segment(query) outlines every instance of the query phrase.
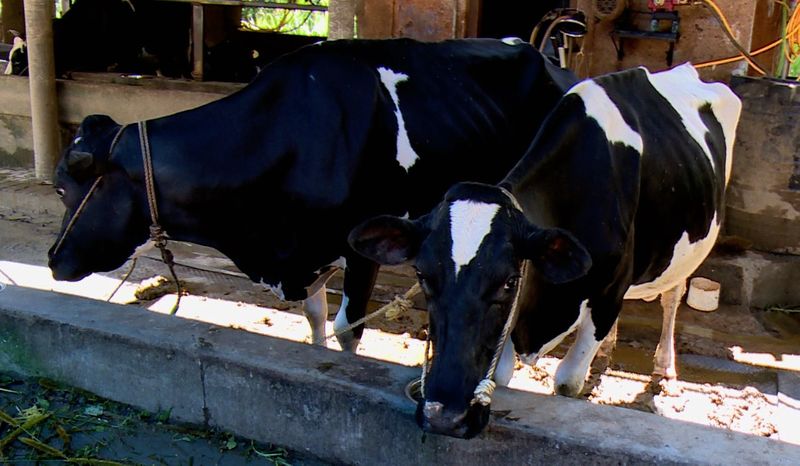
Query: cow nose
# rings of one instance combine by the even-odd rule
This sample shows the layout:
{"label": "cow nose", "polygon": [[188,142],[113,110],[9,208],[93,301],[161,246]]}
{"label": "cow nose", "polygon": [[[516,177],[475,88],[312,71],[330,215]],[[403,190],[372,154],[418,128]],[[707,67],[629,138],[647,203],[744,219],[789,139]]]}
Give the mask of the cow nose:
{"label": "cow nose", "polygon": [[439,417],[443,409],[443,404],[436,402],[425,402],[423,409],[423,411],[425,418]]}
{"label": "cow nose", "polygon": [[464,437],[467,432],[467,427],[465,421],[468,411],[460,413],[454,413],[445,409],[443,403],[426,401],[423,406],[422,411],[423,423],[422,428],[429,432],[447,435],[457,437]]}

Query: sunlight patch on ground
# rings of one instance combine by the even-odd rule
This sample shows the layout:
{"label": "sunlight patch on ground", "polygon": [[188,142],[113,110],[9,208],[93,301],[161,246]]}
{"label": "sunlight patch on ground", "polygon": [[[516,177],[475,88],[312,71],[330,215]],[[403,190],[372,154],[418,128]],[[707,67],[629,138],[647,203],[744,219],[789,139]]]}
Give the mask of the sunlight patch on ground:
{"label": "sunlight patch on ground", "polygon": [[783,354],[777,357],[770,353],[761,353],[745,352],[740,346],[733,346],[729,348],[735,361],[752,365],[757,366],[796,371],[800,371],[800,354]]}
{"label": "sunlight patch on ground", "polygon": [[[47,267],[43,267],[8,261],[0,261],[0,283],[47,291],[55,292],[106,301],[119,283],[119,280],[102,276],[97,274],[93,274],[78,282],[67,282],[54,280],[50,271]],[[134,293],[136,289],[136,284],[125,283],[109,302],[124,304],[136,300]]]}
{"label": "sunlight patch on ground", "polygon": [[[217,325],[241,329],[255,333],[306,343],[310,342],[310,328],[305,317],[295,314],[245,303],[195,296],[183,296],[177,316],[197,320]],[[410,338],[408,334],[397,335],[366,328],[358,351],[359,355],[410,366],[421,365],[425,342]],[[171,294],[164,296],[148,308],[152,311],[168,314],[175,302],[176,295]],[[329,338],[326,348],[339,351],[340,348],[335,338]],[[333,335],[333,322],[329,321],[326,325],[326,334]]]}

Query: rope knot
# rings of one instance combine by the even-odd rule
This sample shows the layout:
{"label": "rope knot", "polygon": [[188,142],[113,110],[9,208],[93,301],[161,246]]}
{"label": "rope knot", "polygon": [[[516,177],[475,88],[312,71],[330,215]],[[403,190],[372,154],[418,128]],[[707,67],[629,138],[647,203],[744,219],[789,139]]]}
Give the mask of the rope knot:
{"label": "rope knot", "polygon": [[479,382],[474,392],[474,397],[472,401],[471,400],[471,405],[478,404],[485,406],[489,406],[491,403],[491,399],[494,392],[496,388],[496,383],[492,379],[486,378]]}
{"label": "rope knot", "polygon": [[163,248],[167,243],[167,239],[166,234],[164,230],[160,225],[156,224],[152,224],[149,228],[150,232],[150,238],[157,248]]}
{"label": "rope knot", "polygon": [[406,312],[413,308],[414,302],[404,296],[397,295],[391,303],[389,303],[388,308],[385,315],[387,319],[391,320],[395,320],[399,318],[401,314]]}

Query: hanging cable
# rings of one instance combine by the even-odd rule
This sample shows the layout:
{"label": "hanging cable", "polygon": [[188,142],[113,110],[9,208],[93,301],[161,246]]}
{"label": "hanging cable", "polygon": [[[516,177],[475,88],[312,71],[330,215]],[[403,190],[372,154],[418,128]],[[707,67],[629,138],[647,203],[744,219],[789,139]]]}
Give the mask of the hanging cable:
{"label": "hanging cable", "polygon": [[755,71],[762,75],[766,75],[767,74],[754,60],[748,51],[741,46],[735,38],[731,27],[726,17],[714,0],[702,0],[705,5],[710,8],[717,20],[721,23],[724,33],[735,48],[739,51],[741,56],[752,66]]}
{"label": "hanging cable", "polygon": [[[750,58],[773,49],[783,43],[786,45],[784,54],[790,53],[787,50],[794,50],[795,46],[800,47],[800,10],[796,6],[791,14],[787,25],[785,34],[781,37],[749,53]],[[695,68],[701,68],[710,67],[732,63],[747,58],[741,54],[738,55],[704,62],[695,64]],[[788,10],[790,7],[783,2],[776,2],[782,5]],[[785,57],[791,62],[792,60],[791,55]],[[799,58],[796,53],[793,58]]]}

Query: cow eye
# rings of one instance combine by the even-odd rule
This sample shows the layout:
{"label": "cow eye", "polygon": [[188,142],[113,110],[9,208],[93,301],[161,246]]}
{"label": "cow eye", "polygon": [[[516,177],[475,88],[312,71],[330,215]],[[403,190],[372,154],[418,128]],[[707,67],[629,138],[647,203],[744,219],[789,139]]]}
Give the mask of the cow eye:
{"label": "cow eye", "polygon": [[60,197],[58,198],[63,198],[65,194],[65,192],[64,188],[56,188],[56,194]]}
{"label": "cow eye", "polygon": [[505,282],[504,286],[504,290],[507,291],[512,291],[516,289],[518,285],[519,280],[519,276],[512,276]]}

